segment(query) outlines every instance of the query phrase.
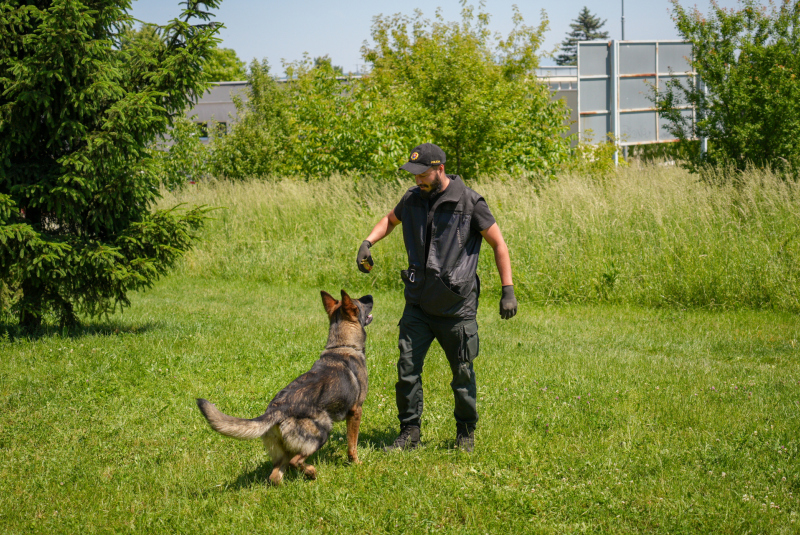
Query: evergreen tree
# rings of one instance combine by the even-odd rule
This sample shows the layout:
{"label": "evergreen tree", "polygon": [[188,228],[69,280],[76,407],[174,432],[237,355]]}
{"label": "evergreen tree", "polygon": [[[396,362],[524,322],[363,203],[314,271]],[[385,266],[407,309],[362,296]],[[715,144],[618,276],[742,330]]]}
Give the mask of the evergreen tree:
{"label": "evergreen tree", "polygon": [[609,34],[600,30],[606,22],[598,17],[590,13],[588,7],[584,7],[575,20],[570,25],[571,31],[567,34],[567,38],[563,41],[561,46],[562,52],[556,59],[557,65],[577,65],[577,42],[584,41],[608,39]]}
{"label": "evergreen tree", "polygon": [[95,316],[129,304],[126,292],[147,287],[192,245],[193,232],[203,222],[205,209],[152,211],[160,185],[147,147],[172,124],[172,118],[183,114],[188,104],[206,89],[201,67],[217,40],[218,24],[206,22],[212,15],[204,10],[217,7],[221,0],[188,0],[181,16],[159,30],[160,39],[130,39],[130,0],[6,0],[0,4],[0,142],[0,284],[22,295],[16,304],[20,325],[35,329],[49,312],[55,314],[64,326],[77,323],[77,310]]}
{"label": "evergreen tree", "polygon": [[156,43],[162,40],[159,34],[159,26],[151,23],[143,23],[139,30],[135,30],[131,27],[122,31],[120,35],[120,48],[127,48],[135,46],[141,46],[142,42],[144,41]]}

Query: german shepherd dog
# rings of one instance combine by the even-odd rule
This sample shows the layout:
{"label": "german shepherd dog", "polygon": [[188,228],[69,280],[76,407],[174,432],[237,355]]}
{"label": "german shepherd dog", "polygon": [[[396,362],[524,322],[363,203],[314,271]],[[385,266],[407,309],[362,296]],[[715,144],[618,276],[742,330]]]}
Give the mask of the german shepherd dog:
{"label": "german shepherd dog", "polygon": [[305,460],[324,445],[335,422],[347,419],[347,450],[350,461],[358,465],[357,442],[362,414],[362,407],[368,391],[368,377],[365,355],[366,332],[364,327],[372,321],[373,300],[371,294],[352,300],[343,289],[340,302],[325,292],[321,292],[323,304],[329,318],[329,334],[325,349],[309,371],[298,377],[276,395],[269,404],[265,413],[255,419],[242,419],[225,415],[206,399],[197,399],[197,405],[214,430],[224,435],[242,439],[261,438],[273,462],[273,469],[269,478],[272,484],[279,486],[288,467],[299,468],[308,479],[316,479],[316,470],[313,466],[305,464]]}

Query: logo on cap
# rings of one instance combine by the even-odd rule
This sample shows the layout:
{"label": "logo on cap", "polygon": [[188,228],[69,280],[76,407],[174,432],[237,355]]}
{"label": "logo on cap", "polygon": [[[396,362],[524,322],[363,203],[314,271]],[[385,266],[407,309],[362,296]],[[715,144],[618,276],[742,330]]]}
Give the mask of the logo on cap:
{"label": "logo on cap", "polygon": [[418,152],[413,152],[410,157],[410,160],[414,161],[415,160],[419,158],[419,156]]}

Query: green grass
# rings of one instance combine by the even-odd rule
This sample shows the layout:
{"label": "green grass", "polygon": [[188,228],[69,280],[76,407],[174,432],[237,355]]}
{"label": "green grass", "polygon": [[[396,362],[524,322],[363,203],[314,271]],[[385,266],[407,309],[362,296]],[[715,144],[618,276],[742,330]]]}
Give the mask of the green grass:
{"label": "green grass", "polygon": [[[399,231],[373,248],[377,267],[366,277],[353,265],[358,244],[410,184],[378,183],[365,178],[204,184],[164,197],[165,207],[181,202],[219,206],[195,250],[150,291],[132,295],[132,307],[105,320],[88,321],[80,332],[65,337],[52,329],[32,338],[16,337],[14,326],[0,324],[0,533],[176,532],[181,533],[425,533],[565,533],[798,533],[800,421],[800,190],[763,171],[745,174],[735,186],[711,186],[680,170],[651,167],[625,171],[603,182],[570,175],[544,186],[509,178],[472,183],[487,199],[510,246],[520,313],[508,322],[497,317],[498,281],[490,250],[484,251],[479,269],[484,288],[479,315],[482,354],[477,359],[480,419],[473,456],[455,452],[449,369],[439,347],[431,349],[424,373],[426,402],[422,450],[389,456],[381,451],[397,434],[394,400],[397,324],[403,307],[399,271],[406,265]],[[321,476],[314,482],[291,476],[279,490],[266,484],[271,467],[258,441],[236,442],[210,431],[193,401],[204,396],[229,414],[251,417],[261,414],[271,397],[314,362],[325,343],[327,326],[318,290],[375,295],[375,321],[369,326],[368,357],[371,384],[359,443],[362,466],[347,463],[344,424],[337,425],[330,441],[312,460]]]}
{"label": "green grass", "polygon": [[[469,184],[486,198],[509,245],[517,295],[533,303],[612,303],[664,307],[773,309],[800,313],[800,183],[786,182],[771,173],[755,170],[739,177],[737,185],[713,186],[680,169],[653,167],[629,168],[602,182],[578,175],[562,175],[558,180],[544,185],[513,178],[486,179]],[[164,207],[183,202],[221,207],[203,234],[204,241],[181,263],[180,274],[229,280],[244,279],[281,285],[342,285],[349,288],[364,287],[364,276],[354,268],[356,250],[376,222],[393,208],[410,183],[379,183],[366,178],[335,177],[315,182],[290,181],[201,184],[164,198]],[[371,289],[401,290],[400,270],[407,267],[400,231],[372,249],[376,267],[368,279]],[[480,256],[486,291],[500,292],[491,253]]]}
{"label": "green grass", "polygon": [[337,424],[331,439],[312,460],[320,472],[317,482],[291,476],[280,489],[266,483],[271,466],[258,441],[238,442],[211,432],[194,404],[194,397],[207,397],[229,414],[251,417],[260,414],[272,395],[314,362],[325,342],[327,326],[318,290],[337,291],[341,286],[274,285],[252,280],[189,277],[184,274],[168,277],[146,293],[134,295],[132,307],[104,322],[89,322],[81,334],[67,338],[51,332],[34,339],[3,339],[0,349],[0,532],[15,533],[177,532],[182,533],[519,533],[523,532],[790,533],[799,532],[800,322],[794,314],[771,311],[698,311],[613,305],[536,306],[522,301],[517,318],[500,321],[495,296],[485,294],[479,314],[481,353],[476,362],[480,416],[474,455],[460,454],[451,449],[455,434],[448,367],[440,348],[431,349],[424,373],[426,401],[422,450],[392,455],[380,451],[396,434],[394,395],[397,324],[403,306],[397,290],[375,290],[375,321],[368,328],[368,363],[371,381],[359,443],[362,466],[347,463],[344,424]]}

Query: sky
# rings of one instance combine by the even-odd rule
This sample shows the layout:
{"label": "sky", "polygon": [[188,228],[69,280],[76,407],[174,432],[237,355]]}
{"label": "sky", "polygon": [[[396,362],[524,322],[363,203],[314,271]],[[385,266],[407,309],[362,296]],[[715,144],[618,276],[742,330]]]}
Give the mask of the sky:
{"label": "sky", "polygon": [[[223,0],[213,19],[226,25],[219,35],[222,40],[220,46],[235,50],[239,58],[249,63],[254,59],[269,61],[272,74],[283,75],[282,61],[299,61],[306,52],[311,58],[328,55],[334,64],[343,67],[345,73],[363,70],[364,62],[361,56],[361,48],[365,41],[370,42],[370,32],[374,16],[400,13],[412,15],[416,8],[421,9],[426,18],[433,18],[439,6],[446,21],[461,20],[461,6],[459,0],[435,0],[431,2],[379,0],[292,0],[288,1],[252,0]],[[506,36],[512,27],[512,7],[516,2],[527,25],[536,26],[541,19],[541,10],[545,10],[550,23],[542,50],[553,50],[563,41],[570,29],[569,25],[585,5],[595,15],[606,20],[604,27],[612,39],[621,39],[622,0],[606,1],[579,0],[535,1],[485,0],[485,11],[491,15],[490,29]],[[624,3],[626,40],[667,40],[680,38],[671,17],[672,5],[668,0],[629,0]],[[180,14],[179,0],[133,0],[131,14],[139,21],[162,24]],[[710,12],[710,3],[706,0],[699,2],[680,0],[681,5],[688,8],[696,6],[704,13]],[[721,7],[737,7],[737,0],[718,0]],[[542,59],[541,65],[555,65],[553,59]],[[470,2],[477,7],[478,1]]]}

